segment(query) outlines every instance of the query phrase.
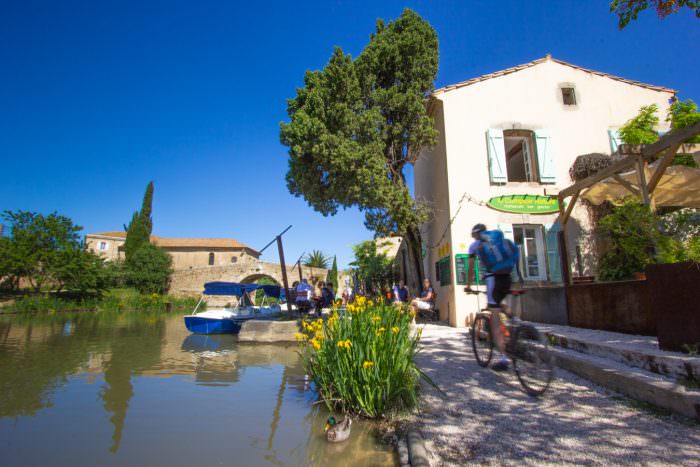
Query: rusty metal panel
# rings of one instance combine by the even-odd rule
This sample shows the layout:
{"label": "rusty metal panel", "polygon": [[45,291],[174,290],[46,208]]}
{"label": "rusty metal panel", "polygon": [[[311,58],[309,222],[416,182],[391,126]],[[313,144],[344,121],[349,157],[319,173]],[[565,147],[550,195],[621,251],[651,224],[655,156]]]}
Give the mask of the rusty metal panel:
{"label": "rusty metal panel", "polygon": [[567,287],[568,322],[571,326],[641,335],[656,335],[656,321],[655,308],[651,306],[647,281],[631,281],[609,282],[578,284]]}
{"label": "rusty metal panel", "polygon": [[660,348],[667,350],[684,351],[683,345],[700,344],[700,264],[691,262],[654,265],[648,267],[646,272],[652,306],[658,313],[658,335]]}

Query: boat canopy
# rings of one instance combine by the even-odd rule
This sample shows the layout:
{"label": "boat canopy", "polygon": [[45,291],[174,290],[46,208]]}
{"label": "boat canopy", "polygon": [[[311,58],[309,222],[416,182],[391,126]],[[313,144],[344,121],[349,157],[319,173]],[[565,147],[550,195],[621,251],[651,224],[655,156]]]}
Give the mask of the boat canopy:
{"label": "boat canopy", "polygon": [[282,290],[280,286],[276,285],[262,284],[245,284],[229,282],[209,282],[204,284],[204,289],[203,293],[206,295],[228,295],[241,297],[245,293],[249,293],[258,290],[263,290],[266,296],[277,298],[279,298]]}

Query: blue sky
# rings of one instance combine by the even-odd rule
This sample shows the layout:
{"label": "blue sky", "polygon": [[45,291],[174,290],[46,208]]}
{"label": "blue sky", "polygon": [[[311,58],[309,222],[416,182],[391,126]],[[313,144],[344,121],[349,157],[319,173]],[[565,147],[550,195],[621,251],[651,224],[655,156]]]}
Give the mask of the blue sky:
{"label": "blue sky", "polygon": [[[337,255],[342,268],[352,259],[351,245],[372,236],[363,226],[363,216],[354,208],[325,219],[287,191],[284,179],[287,165],[286,150],[279,142],[279,122],[286,119],[286,99],[293,96],[306,70],[322,68],[336,44],[355,57],[364,47],[377,18],[395,19],[406,6],[416,10],[436,28],[440,42],[440,64],[437,87],[539,58],[547,54],[582,66],[680,90],[680,97],[700,101],[700,22],[688,11],[660,21],[651,10],[621,32],[605,1],[442,1],[196,2],[1,2],[0,7],[0,209],[58,212],[72,218],[89,232],[119,229],[139,206],[147,181],[155,180],[154,234],[175,237],[234,237],[258,249],[289,223],[295,226],[284,238],[288,262],[313,248]],[[269,249],[263,257],[276,261],[276,249]]]}

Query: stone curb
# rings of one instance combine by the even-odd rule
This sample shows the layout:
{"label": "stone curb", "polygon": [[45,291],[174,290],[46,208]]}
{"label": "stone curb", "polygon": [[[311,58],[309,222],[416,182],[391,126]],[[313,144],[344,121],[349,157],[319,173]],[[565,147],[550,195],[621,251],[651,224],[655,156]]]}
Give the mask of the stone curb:
{"label": "stone curb", "polygon": [[681,385],[659,375],[635,368],[607,359],[560,348],[549,347],[556,358],[556,365],[591,381],[599,385],[618,392],[635,399],[649,403],[681,414],[687,417],[700,420],[700,391],[688,390]]}
{"label": "stone curb", "polygon": [[407,441],[410,465],[413,467],[429,467],[430,464],[422,436],[416,429],[410,429],[407,435]]}

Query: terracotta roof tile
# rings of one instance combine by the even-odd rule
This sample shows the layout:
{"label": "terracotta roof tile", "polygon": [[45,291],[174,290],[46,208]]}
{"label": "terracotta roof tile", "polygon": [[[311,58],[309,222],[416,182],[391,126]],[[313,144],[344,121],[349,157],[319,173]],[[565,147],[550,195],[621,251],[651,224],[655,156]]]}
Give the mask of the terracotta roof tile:
{"label": "terracotta roof tile", "polygon": [[[151,242],[157,246],[165,248],[228,248],[247,249],[257,253],[257,251],[247,245],[240,242],[234,239],[220,238],[165,238],[151,235]],[[126,232],[111,231],[113,232],[102,232],[87,235],[120,238],[126,238]]]}
{"label": "terracotta roof tile", "polygon": [[126,232],[120,231],[112,231],[108,232],[102,232],[90,234],[86,234],[88,235],[101,236],[107,237],[124,238],[126,237]]}
{"label": "terracotta roof tile", "polygon": [[545,62],[550,61],[596,75],[609,78],[618,81],[633,85],[642,87],[653,90],[673,93],[675,94],[676,90],[664,87],[647,84],[632,80],[588,69],[560,60],[552,58],[548,56],[520,65],[515,66],[507,69],[480,76],[454,84],[445,86],[434,91],[433,95],[441,94],[447,92],[486,80],[499,77],[520,71]]}

